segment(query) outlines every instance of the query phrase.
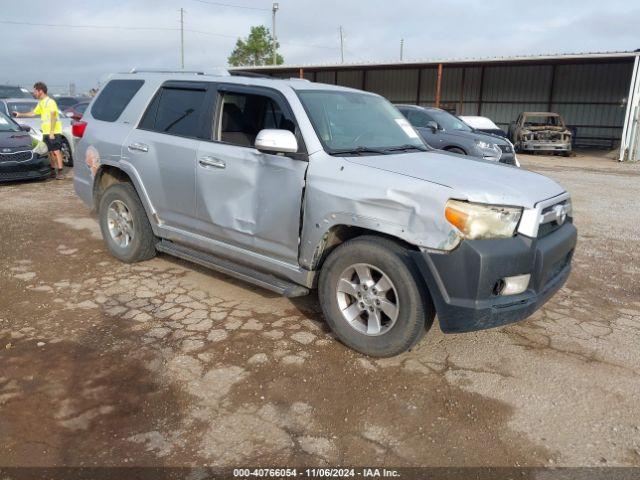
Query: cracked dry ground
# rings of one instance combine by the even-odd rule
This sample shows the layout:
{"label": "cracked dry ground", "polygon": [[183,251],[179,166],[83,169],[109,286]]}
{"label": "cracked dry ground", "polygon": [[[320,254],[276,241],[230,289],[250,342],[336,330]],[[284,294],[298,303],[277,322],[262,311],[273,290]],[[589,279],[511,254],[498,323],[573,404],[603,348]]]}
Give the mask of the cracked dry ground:
{"label": "cracked dry ground", "polygon": [[74,196],[71,182],[25,183],[0,187],[0,434],[0,466],[116,465],[193,466],[284,465],[474,466],[485,465],[640,465],[640,285],[640,213],[631,207],[637,200],[638,174],[609,168],[596,171],[529,164],[552,176],[572,191],[580,239],[571,281],[543,309],[527,321],[499,329],[463,335],[442,335],[436,324],[415,350],[389,360],[368,359],[338,344],[327,331],[314,296],[291,301],[166,256],[136,265],[125,265],[108,256],[95,221]]}

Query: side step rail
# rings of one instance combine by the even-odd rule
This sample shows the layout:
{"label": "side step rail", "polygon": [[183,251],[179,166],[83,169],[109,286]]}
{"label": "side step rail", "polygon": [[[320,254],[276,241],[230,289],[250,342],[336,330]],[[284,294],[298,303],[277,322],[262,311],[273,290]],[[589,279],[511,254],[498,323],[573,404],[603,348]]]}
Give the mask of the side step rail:
{"label": "side step rail", "polygon": [[309,290],[303,286],[278,278],[274,276],[234,262],[229,260],[225,259],[165,240],[161,240],[156,246],[157,250],[171,255],[197,264],[269,290],[289,298],[304,296],[309,294]]}

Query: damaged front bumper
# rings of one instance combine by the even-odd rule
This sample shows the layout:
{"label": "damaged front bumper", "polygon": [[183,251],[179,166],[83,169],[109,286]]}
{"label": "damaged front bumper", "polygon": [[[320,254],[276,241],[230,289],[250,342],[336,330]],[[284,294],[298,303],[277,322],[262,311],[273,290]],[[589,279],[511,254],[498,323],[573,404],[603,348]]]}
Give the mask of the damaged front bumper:
{"label": "damaged front bumper", "polygon": [[548,151],[571,152],[571,142],[561,142],[543,141],[529,140],[524,142],[523,140],[521,149],[527,151]]}
{"label": "damaged front bumper", "polygon": [[[566,281],[570,272],[572,255],[577,241],[577,232],[572,223],[566,223],[555,231],[541,238],[531,238],[521,235],[506,239],[464,241],[451,253],[413,252],[414,259],[424,278],[438,315],[441,330],[446,333],[468,332],[495,327],[519,321],[529,316],[544,304]],[[515,295],[500,295],[495,293],[495,285],[504,278],[524,274],[531,274],[527,289],[523,293]]]}

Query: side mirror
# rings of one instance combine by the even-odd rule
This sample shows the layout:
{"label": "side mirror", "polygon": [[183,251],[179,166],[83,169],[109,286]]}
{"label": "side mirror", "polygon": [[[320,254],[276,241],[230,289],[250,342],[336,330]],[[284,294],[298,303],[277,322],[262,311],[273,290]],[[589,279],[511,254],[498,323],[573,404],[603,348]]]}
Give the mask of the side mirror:
{"label": "side mirror", "polygon": [[294,134],[290,130],[276,129],[263,129],[258,134],[255,141],[255,148],[262,152],[277,153],[296,153],[298,150],[297,140]]}
{"label": "side mirror", "polygon": [[434,121],[428,121],[426,126],[432,130],[432,133],[436,133],[439,128],[437,123]]}
{"label": "side mirror", "polygon": [[31,131],[31,127],[28,125],[20,124],[20,130],[27,132],[29,132]]}

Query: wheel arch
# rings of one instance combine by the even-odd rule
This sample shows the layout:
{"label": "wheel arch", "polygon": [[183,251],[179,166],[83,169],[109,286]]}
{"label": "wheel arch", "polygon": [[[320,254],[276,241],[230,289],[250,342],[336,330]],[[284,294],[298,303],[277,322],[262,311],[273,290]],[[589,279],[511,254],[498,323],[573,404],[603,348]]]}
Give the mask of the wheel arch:
{"label": "wheel arch", "polygon": [[[448,146],[442,148],[442,150],[449,151],[454,150],[452,149],[457,149],[462,151],[464,155],[469,155],[466,149],[463,147],[459,145],[453,144],[449,145],[446,145]],[[456,152],[451,152],[454,153]]]}
{"label": "wheel arch", "polygon": [[98,170],[94,178],[92,192],[94,209],[98,211],[101,197],[109,186],[119,183],[131,183],[143,206],[155,234],[156,232],[156,227],[159,223],[159,219],[149,200],[147,194],[137,176],[116,165],[106,164],[102,164]]}
{"label": "wheel arch", "polygon": [[347,241],[359,237],[368,236],[384,238],[394,242],[405,249],[410,250],[419,251],[418,247],[409,243],[405,240],[390,234],[364,227],[346,224],[337,224],[328,229],[323,236],[320,242],[315,248],[312,267],[313,270],[319,270],[330,253],[336,248]]}

